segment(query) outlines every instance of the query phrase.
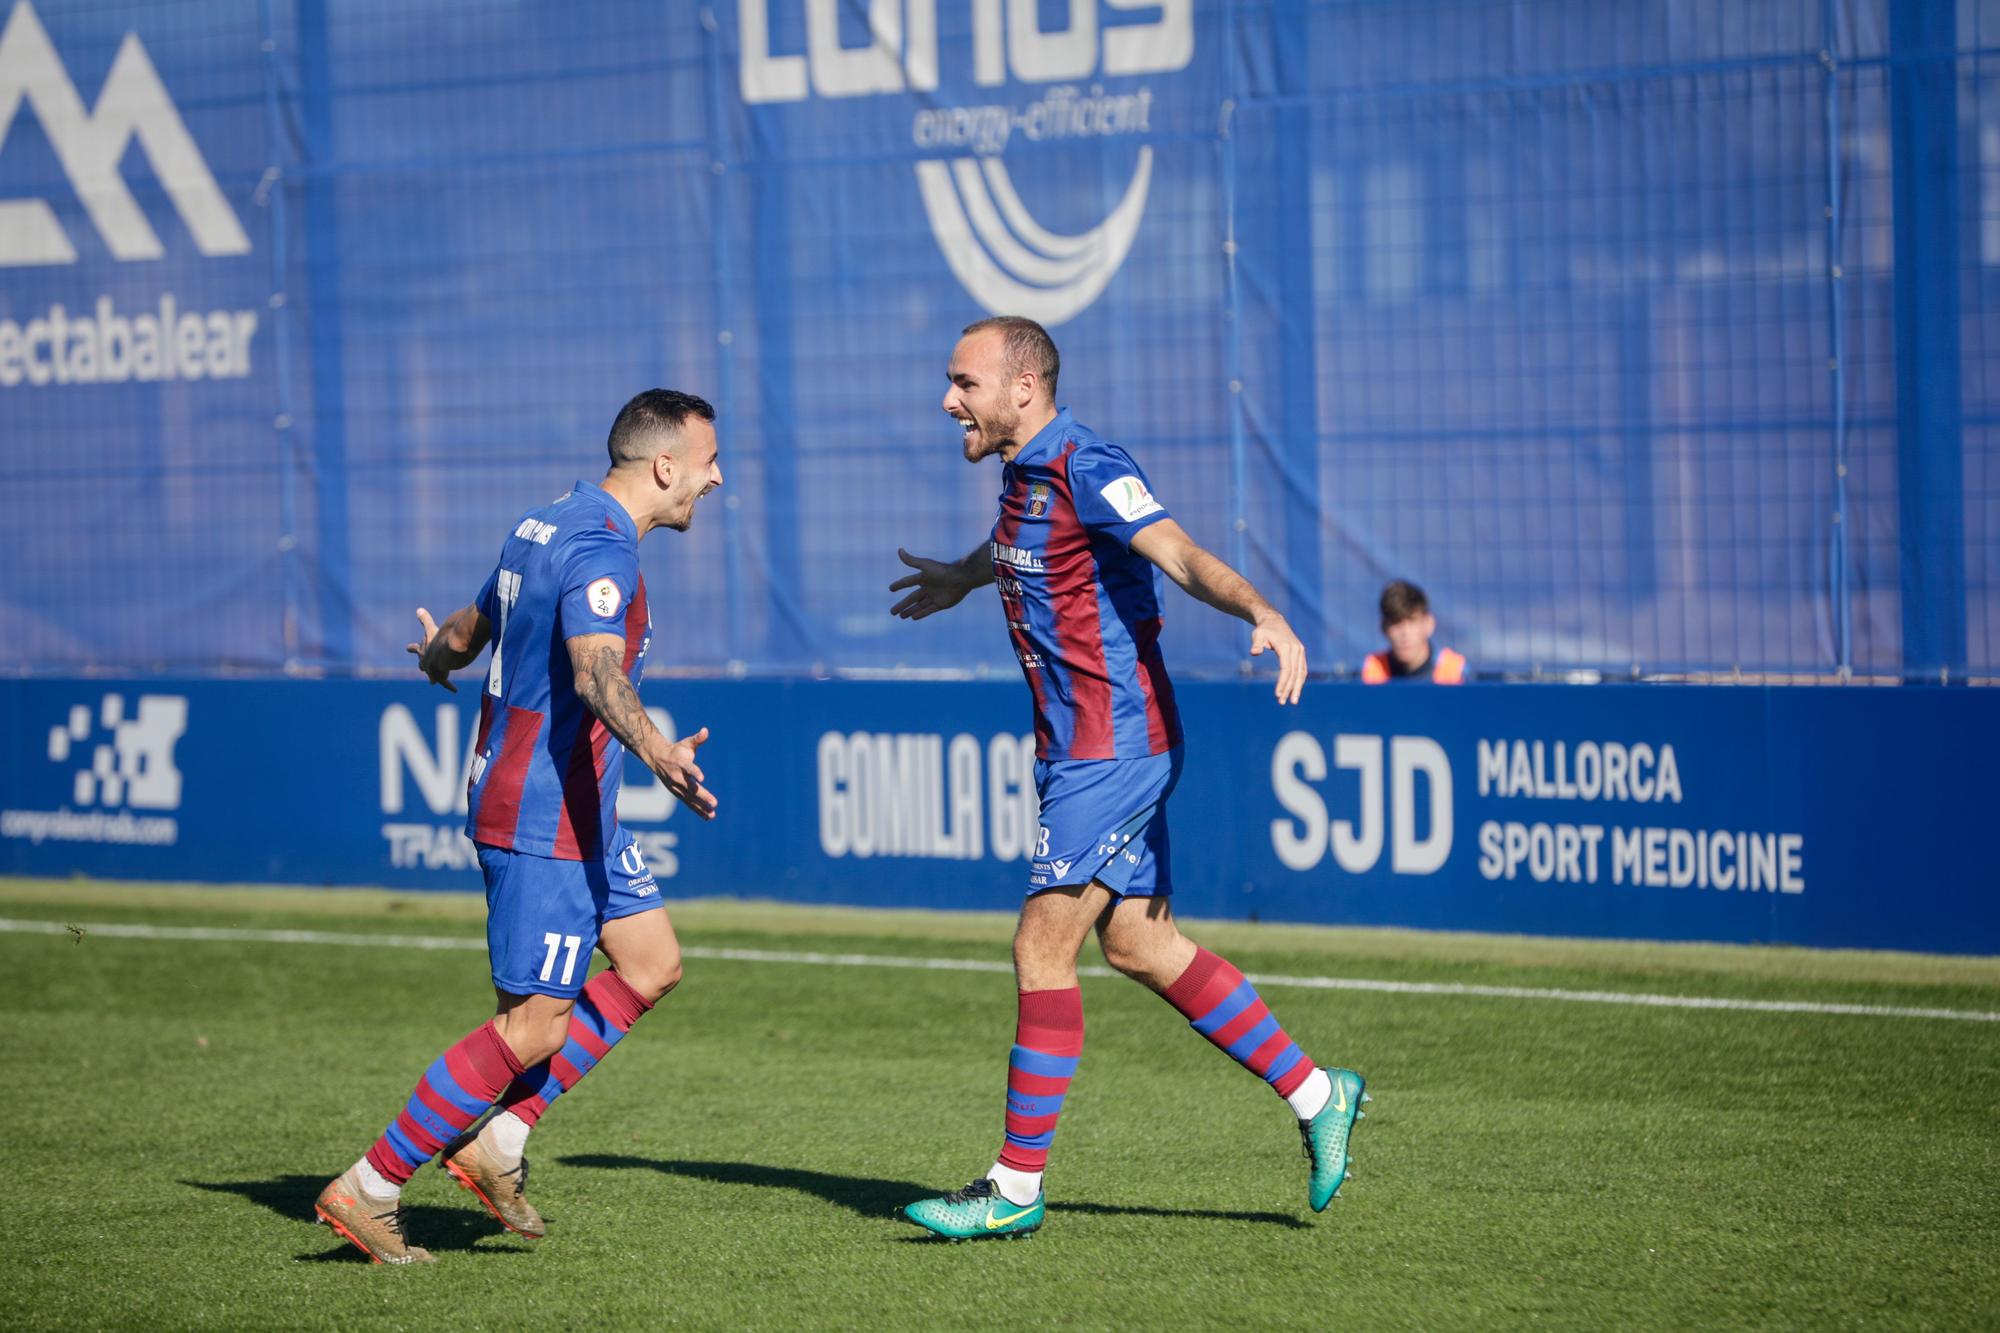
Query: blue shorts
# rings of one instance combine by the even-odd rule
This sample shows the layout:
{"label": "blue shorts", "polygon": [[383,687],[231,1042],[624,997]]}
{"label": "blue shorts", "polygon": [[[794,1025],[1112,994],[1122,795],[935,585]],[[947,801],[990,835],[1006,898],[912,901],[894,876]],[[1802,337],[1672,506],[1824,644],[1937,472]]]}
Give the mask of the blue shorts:
{"label": "blue shorts", "polygon": [[478,856],[487,888],[489,957],[494,985],[502,992],[573,998],[581,992],[590,971],[591,957],[604,923],[662,906],[657,884],[631,834],[620,827],[614,834],[612,850],[602,861],[562,860],[479,845]]}
{"label": "blue shorts", "polygon": [[1140,759],[1036,761],[1034,773],[1040,804],[1040,826],[1030,870],[1028,893],[1098,881],[1123,897],[1168,896],[1172,890],[1166,804],[1180,777],[1183,751],[1177,747],[1165,753]]}

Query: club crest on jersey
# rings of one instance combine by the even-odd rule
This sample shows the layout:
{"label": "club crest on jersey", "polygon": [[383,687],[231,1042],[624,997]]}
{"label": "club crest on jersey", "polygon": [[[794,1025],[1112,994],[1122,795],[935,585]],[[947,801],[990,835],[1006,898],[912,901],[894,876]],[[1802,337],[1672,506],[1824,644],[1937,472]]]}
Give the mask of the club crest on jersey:
{"label": "club crest on jersey", "polygon": [[1046,483],[1036,482],[1030,488],[1027,510],[1027,516],[1031,518],[1042,518],[1048,513],[1050,489]]}
{"label": "club crest on jersey", "polygon": [[1101,493],[1106,502],[1128,523],[1160,511],[1162,507],[1150,493],[1144,482],[1136,476],[1130,475],[1116,479],[1102,488]]}
{"label": "club crest on jersey", "polygon": [[608,618],[616,613],[621,603],[621,595],[614,581],[609,576],[592,582],[587,589],[587,601],[593,613],[601,618]]}

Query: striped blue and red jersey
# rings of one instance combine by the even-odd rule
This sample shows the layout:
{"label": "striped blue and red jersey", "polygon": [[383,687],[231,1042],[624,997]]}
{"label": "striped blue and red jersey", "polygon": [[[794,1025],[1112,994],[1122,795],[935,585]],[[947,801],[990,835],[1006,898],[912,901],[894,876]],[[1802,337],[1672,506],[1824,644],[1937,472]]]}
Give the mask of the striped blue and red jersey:
{"label": "striped blue and red jersey", "polygon": [[475,603],[491,625],[491,655],[471,776],[467,832],[474,842],[501,849],[567,860],[599,859],[611,845],[625,749],[577,695],[566,640],[584,634],[615,634],[624,637],[623,667],[636,686],[650,641],[651,623],[644,582],[639,572],[637,525],[623,506],[600,487],[580,480],[562,497],[523,516],[505,543],[497,566]]}
{"label": "striped blue and red jersey", "polygon": [[1037,754],[1042,760],[1129,759],[1159,754],[1181,744],[1181,724],[1159,644],[1162,625],[1160,570],[1129,547],[1137,532],[1168,517],[1130,454],[1081,425],[1064,409],[1006,464],[991,548],[994,572],[1017,657],[1033,695]]}

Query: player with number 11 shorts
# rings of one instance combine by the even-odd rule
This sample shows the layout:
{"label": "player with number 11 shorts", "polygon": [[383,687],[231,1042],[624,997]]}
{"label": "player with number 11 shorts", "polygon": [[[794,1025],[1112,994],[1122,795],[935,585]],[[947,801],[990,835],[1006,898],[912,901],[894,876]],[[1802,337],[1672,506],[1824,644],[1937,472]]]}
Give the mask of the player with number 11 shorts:
{"label": "player with number 11 shorts", "polygon": [[[681,950],[640,849],[615,816],[625,753],[638,757],[684,803],[707,819],[717,808],[694,758],[708,731],[674,742],[653,726],[636,692],[653,623],[638,560],[639,542],[655,527],[686,530],[698,501],[721,484],[712,408],[699,397],[655,388],[633,398],[617,416],[608,441],[610,467],[600,486],[579,479],[568,493],[520,518],[505,541],[498,563],[474,601],[437,624],[420,608],[421,641],[409,645],[430,681],[455,691],[449,677],[491,646],[470,780],[468,827],[487,886],[489,953],[497,1014],[440,1054],[375,1145],[320,1193],[316,1215],[379,1263],[430,1263],[431,1255],[404,1236],[399,1191],[433,1156],[507,1228],[528,1237],[543,1235],[543,1220],[526,1198],[528,1133],[549,1104],[596,1066],[642,1016],[681,980]],[[592,952],[601,947],[612,965],[586,980]]]}

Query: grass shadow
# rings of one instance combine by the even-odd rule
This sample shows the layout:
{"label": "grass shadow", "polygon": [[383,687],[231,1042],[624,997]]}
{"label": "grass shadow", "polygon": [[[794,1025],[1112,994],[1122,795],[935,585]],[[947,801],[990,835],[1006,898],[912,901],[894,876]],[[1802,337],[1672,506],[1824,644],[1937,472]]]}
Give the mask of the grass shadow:
{"label": "grass shadow", "polygon": [[612,1154],[582,1154],[560,1158],[562,1165],[603,1169],[649,1169],[662,1174],[726,1184],[785,1189],[811,1194],[863,1216],[876,1217],[889,1215],[906,1203],[936,1191],[913,1182],[843,1175],[747,1163],[664,1160]]}
{"label": "grass shadow", "polygon": [[[425,1205],[405,1205],[404,1224],[411,1243],[432,1251],[469,1251],[481,1240],[507,1234],[483,1211]],[[261,1180],[226,1182],[180,1181],[184,1186],[241,1197],[291,1221],[301,1221],[318,1225],[313,1206],[327,1178],[321,1176],[287,1175]],[[322,1233],[336,1248],[297,1256],[305,1261],[369,1260],[357,1249],[329,1229]]]}
{"label": "grass shadow", "polygon": [[[581,1154],[560,1158],[562,1165],[616,1170],[645,1169],[673,1176],[725,1184],[793,1190],[810,1194],[864,1217],[894,1216],[905,1203],[937,1193],[936,1187],[908,1181],[846,1175],[741,1162],[712,1162],[648,1158],[611,1154]],[[1247,1222],[1301,1228],[1311,1225],[1292,1215],[1270,1212],[1181,1209],[1085,1202],[1050,1203],[1050,1211],[1108,1215]]]}
{"label": "grass shadow", "polygon": [[1311,1223],[1293,1215],[1267,1211],[1180,1209],[1133,1205],[1114,1205],[1091,1202],[1050,1202],[1048,1211],[1109,1215],[1179,1218],[1191,1218],[1273,1225],[1294,1229],[1310,1229]]}

